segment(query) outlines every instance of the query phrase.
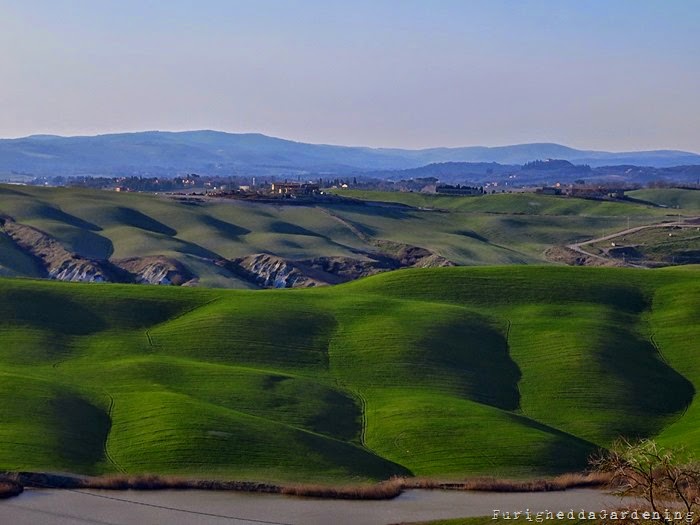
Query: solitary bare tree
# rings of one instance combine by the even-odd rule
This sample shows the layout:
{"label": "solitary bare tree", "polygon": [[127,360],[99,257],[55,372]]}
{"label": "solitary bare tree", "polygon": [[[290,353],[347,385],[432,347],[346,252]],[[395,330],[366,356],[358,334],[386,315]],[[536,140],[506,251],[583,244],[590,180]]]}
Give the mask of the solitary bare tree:
{"label": "solitary bare tree", "polygon": [[603,452],[590,461],[595,470],[611,473],[613,486],[618,487],[619,494],[626,496],[633,496],[644,499],[659,518],[649,520],[661,523],[669,522],[665,509],[672,508],[682,510],[689,519],[685,521],[695,525],[700,524],[700,464],[693,462],[691,456],[660,447],[655,441],[646,439],[632,442],[621,438],[610,450]]}

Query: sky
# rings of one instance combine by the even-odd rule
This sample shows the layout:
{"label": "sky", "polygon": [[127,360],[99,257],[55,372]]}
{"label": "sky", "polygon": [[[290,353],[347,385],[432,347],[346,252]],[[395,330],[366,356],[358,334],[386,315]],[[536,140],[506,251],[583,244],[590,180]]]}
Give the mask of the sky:
{"label": "sky", "polygon": [[423,0],[295,0],[194,0],[0,0],[0,137],[10,138],[35,134],[86,135],[126,131],[212,129],[234,132],[257,132],[304,142],[408,148],[553,142],[581,148],[617,151],[667,148],[700,152],[700,2],[693,0],[550,0]]}

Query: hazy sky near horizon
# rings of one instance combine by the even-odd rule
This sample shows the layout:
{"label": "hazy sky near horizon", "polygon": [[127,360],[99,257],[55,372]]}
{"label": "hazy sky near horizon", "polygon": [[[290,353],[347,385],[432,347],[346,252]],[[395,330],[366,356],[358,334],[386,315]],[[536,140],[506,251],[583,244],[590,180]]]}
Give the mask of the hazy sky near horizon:
{"label": "hazy sky near horizon", "polygon": [[700,2],[693,0],[540,1],[362,0],[252,1],[221,0],[0,0],[0,138],[42,133],[69,135],[145,130],[214,129],[235,132],[257,132],[307,142],[411,148],[441,146],[496,145],[530,142],[556,142],[587,149],[626,150],[669,148],[700,152]]}

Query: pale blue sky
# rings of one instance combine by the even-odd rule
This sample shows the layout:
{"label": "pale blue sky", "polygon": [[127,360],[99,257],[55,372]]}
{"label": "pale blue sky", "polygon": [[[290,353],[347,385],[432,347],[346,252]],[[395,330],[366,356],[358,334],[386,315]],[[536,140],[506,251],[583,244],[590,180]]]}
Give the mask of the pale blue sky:
{"label": "pale blue sky", "polygon": [[0,0],[0,137],[12,137],[36,133],[83,134],[154,129],[215,129],[237,132],[258,132],[302,141],[357,145],[412,147],[507,144],[548,140],[578,147],[615,150],[669,148],[700,151],[700,2],[695,0],[621,1],[446,1],[294,1]]}

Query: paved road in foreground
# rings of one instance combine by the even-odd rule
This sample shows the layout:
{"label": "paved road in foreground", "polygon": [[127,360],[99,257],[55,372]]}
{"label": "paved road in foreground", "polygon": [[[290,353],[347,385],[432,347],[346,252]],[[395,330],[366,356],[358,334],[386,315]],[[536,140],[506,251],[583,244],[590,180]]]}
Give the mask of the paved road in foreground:
{"label": "paved road in foreground", "polygon": [[190,524],[195,525],[248,524],[333,525],[380,525],[399,522],[474,516],[493,515],[494,508],[504,511],[582,511],[596,512],[620,507],[621,498],[591,489],[577,489],[560,492],[536,493],[489,493],[477,492],[412,490],[391,501],[359,501],[304,499],[276,495],[207,491],[76,491],[43,489],[29,490],[17,498],[0,502],[0,522],[16,525],[131,525],[136,524],[159,525]]}

